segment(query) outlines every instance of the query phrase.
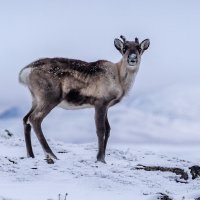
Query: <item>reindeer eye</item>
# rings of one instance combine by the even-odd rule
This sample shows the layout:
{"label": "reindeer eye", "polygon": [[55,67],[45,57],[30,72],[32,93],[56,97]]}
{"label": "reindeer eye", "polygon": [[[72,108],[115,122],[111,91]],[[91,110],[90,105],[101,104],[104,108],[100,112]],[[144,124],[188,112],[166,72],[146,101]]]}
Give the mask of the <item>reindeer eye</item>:
{"label": "reindeer eye", "polygon": [[125,53],[127,51],[127,47],[124,47],[123,49],[123,53]]}

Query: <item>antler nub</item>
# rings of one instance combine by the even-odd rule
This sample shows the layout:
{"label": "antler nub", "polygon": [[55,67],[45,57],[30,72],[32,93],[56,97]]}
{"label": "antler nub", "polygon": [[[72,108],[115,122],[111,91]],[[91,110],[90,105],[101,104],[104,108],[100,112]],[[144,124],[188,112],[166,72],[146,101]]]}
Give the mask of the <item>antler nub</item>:
{"label": "antler nub", "polygon": [[124,44],[126,42],[126,38],[122,35],[119,37],[123,40]]}
{"label": "antler nub", "polygon": [[136,42],[139,46],[139,40],[136,36],[135,40],[135,44]]}

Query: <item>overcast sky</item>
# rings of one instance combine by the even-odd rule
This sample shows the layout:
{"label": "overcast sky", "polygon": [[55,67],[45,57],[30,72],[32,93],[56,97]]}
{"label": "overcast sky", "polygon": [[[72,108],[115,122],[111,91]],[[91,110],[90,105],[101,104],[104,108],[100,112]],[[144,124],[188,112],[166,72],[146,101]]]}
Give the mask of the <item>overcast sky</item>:
{"label": "overcast sky", "polygon": [[141,1],[133,0],[85,0],[61,0],[57,1],[53,0],[20,0],[16,1],[6,0],[0,0],[0,99],[0,103],[13,103],[26,101],[28,94],[27,89],[18,84],[18,74],[21,68],[38,58],[55,56],[82,59],[88,61],[94,61],[98,59],[105,59],[116,62],[121,58],[120,54],[115,48],[113,44],[113,40],[122,34],[132,41],[137,36],[141,41],[149,37],[151,45],[148,51],[144,53],[139,73],[136,79],[135,89],[136,95],[142,93],[161,88],[169,84],[182,83],[186,84],[193,82],[200,83],[200,1],[196,0],[168,0],[164,1],[156,0],[146,0]]}

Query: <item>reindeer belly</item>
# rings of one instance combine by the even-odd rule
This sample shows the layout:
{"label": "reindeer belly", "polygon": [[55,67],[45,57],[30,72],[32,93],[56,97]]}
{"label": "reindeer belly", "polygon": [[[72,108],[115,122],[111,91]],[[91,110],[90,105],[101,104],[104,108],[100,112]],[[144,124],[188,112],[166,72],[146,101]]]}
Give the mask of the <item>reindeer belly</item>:
{"label": "reindeer belly", "polygon": [[58,106],[65,109],[78,109],[89,108],[93,107],[94,103],[96,98],[89,96],[83,95],[79,90],[73,89],[66,94],[63,100]]}
{"label": "reindeer belly", "polygon": [[81,105],[73,104],[64,100],[65,101],[63,101],[57,106],[62,108],[65,109],[70,110],[81,109],[88,108],[92,108],[93,106],[89,104],[83,104]]}

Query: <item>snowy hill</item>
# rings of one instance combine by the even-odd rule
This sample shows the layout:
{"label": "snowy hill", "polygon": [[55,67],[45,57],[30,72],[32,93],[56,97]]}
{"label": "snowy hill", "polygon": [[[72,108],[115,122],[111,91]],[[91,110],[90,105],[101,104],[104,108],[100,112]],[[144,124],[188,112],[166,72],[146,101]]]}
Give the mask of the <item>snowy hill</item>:
{"label": "snowy hill", "polygon": [[199,113],[200,105],[200,101],[197,100],[200,98],[200,86],[195,84],[191,85],[187,84],[189,85],[174,85],[166,87],[159,91],[155,91],[148,94],[142,95],[138,98],[133,101],[131,105],[146,112],[148,112],[152,113],[156,115],[160,115],[168,118],[172,120],[179,119],[191,120],[195,120],[200,119],[200,111]]}
{"label": "snowy hill", "polygon": [[22,115],[22,114],[21,110],[17,107],[12,107],[10,108],[5,109],[0,110],[0,120],[4,120],[14,118],[21,117]]}
{"label": "snowy hill", "polygon": [[[189,167],[200,163],[200,156],[197,160],[196,151],[200,152],[200,148],[190,148],[181,151],[173,147],[169,147],[163,148],[161,145],[159,148],[144,146],[124,145],[126,146],[113,145],[109,146],[106,159],[108,164],[98,163],[95,162],[97,153],[96,144],[65,144],[59,141],[49,141],[54,151],[57,155],[59,159],[52,165],[47,164],[40,146],[37,141],[33,141],[34,150],[36,155],[36,159],[26,158],[25,156],[24,141],[20,138],[14,135],[8,136],[7,132],[1,131],[0,136],[0,147],[1,151],[0,160],[1,164],[0,169],[0,196],[2,196],[2,200],[51,200],[63,200],[66,193],[68,194],[66,200],[75,200],[80,199],[84,200],[103,199],[112,199],[119,200],[124,199],[129,200],[136,199],[154,200],[159,199],[164,194],[171,198],[176,200],[181,199],[193,200],[200,196],[200,183],[199,178],[193,180],[189,171]],[[137,170],[138,164],[153,166],[157,165],[165,167],[175,167],[183,169],[189,175],[188,179],[182,183],[176,180],[180,180],[180,176],[170,172],[152,171]]]}

